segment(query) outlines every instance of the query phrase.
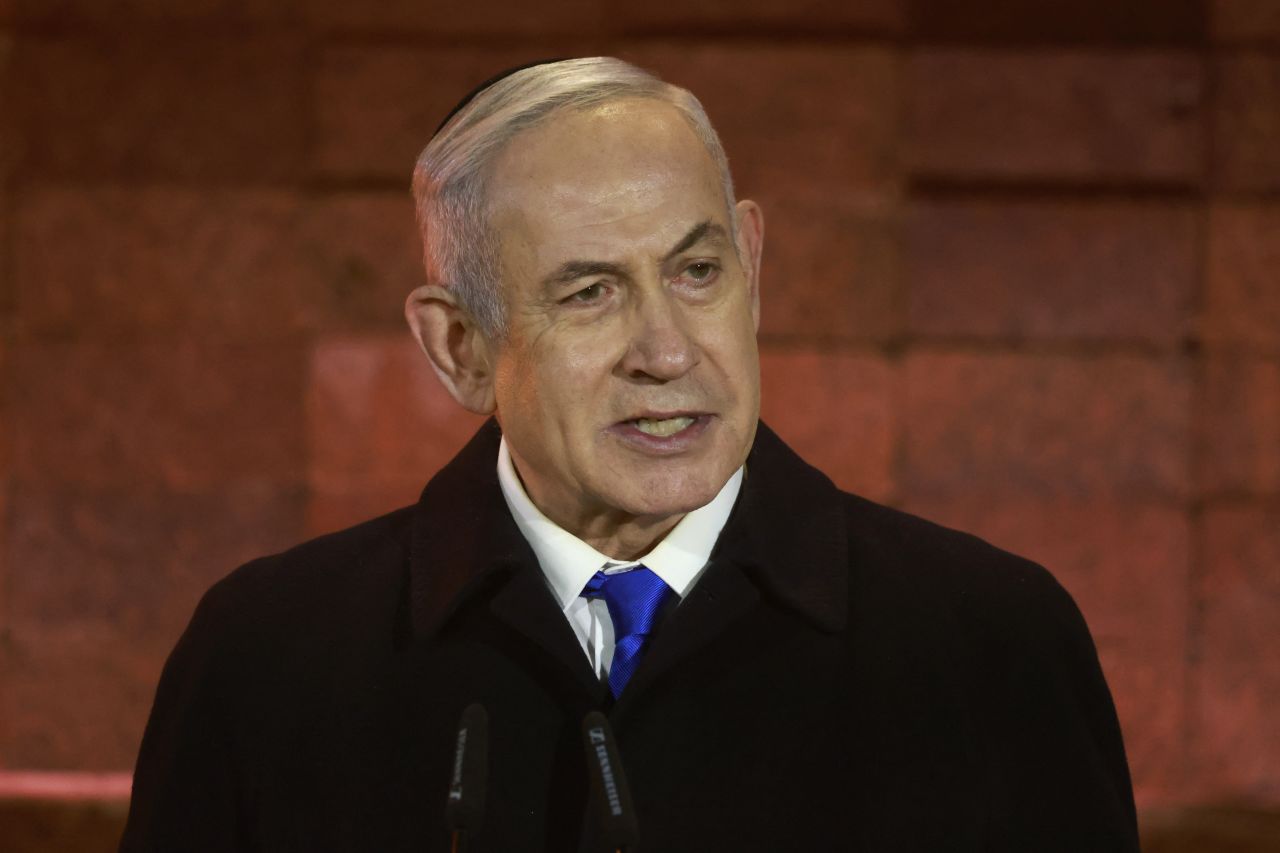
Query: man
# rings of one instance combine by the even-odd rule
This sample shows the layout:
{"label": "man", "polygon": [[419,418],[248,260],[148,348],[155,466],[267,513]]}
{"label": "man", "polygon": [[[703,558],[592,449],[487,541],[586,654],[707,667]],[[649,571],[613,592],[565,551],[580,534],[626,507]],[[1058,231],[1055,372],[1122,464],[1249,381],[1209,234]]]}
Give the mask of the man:
{"label": "man", "polygon": [[532,66],[493,82],[457,111],[422,153],[415,180],[428,276],[407,302],[409,324],[444,385],[465,408],[494,417],[409,508],[242,567],[207,593],[165,670],[140,756],[124,850],[447,850],[445,807],[459,713],[478,701],[489,715],[488,796],[471,851],[600,850],[581,745],[582,718],[604,709],[616,733],[644,850],[1136,851],[1134,807],[1118,723],[1086,628],[1071,600],[1043,569],[977,540],[841,492],[759,423],[758,324],[763,215],[756,203],[735,200],[724,153],[695,98],[615,59],[583,59]]}

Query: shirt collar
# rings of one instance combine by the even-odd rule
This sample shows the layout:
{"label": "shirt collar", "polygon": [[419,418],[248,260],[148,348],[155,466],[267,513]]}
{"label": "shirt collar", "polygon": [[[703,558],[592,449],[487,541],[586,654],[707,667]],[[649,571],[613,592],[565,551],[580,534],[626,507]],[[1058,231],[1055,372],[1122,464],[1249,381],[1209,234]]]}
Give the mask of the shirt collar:
{"label": "shirt collar", "polygon": [[504,437],[499,446],[497,472],[502,494],[521,533],[529,543],[559,604],[566,609],[577,599],[588,580],[603,567],[622,568],[642,564],[656,574],[681,597],[687,593],[705,567],[721,531],[729,517],[742,484],[743,468],[738,468],[710,503],[688,513],[649,553],[632,562],[616,560],[600,552],[546,517],[529,498],[515,470]]}

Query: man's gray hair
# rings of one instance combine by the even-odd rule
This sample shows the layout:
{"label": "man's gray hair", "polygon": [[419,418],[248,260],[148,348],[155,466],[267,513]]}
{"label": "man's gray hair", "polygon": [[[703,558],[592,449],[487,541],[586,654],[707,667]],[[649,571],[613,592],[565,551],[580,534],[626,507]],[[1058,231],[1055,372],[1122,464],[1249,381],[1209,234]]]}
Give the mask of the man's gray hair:
{"label": "man's gray hair", "polygon": [[428,282],[451,288],[487,335],[500,339],[506,332],[498,237],[488,226],[486,181],[491,163],[515,135],[537,125],[560,108],[583,109],[624,98],[648,98],[672,104],[686,117],[719,168],[731,225],[733,220],[734,194],[727,159],[718,137],[698,100],[689,91],[665,82],[648,72],[614,57],[595,57],[540,64],[512,73],[482,90],[441,128],[419,156],[414,172],[413,189]]}

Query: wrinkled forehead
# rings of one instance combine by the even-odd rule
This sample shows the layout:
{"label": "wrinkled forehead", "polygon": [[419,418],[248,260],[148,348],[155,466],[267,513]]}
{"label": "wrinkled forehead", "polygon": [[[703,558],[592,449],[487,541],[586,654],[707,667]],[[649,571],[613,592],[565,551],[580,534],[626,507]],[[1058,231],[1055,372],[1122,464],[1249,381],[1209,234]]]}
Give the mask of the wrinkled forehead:
{"label": "wrinkled forehead", "polygon": [[495,226],[506,218],[547,220],[569,227],[590,222],[604,223],[641,214],[656,207],[686,204],[708,206],[707,215],[719,219],[728,208],[717,164],[685,116],[677,108],[660,101],[627,98],[583,109],[563,110],[513,138],[496,159],[488,181],[488,211]]}

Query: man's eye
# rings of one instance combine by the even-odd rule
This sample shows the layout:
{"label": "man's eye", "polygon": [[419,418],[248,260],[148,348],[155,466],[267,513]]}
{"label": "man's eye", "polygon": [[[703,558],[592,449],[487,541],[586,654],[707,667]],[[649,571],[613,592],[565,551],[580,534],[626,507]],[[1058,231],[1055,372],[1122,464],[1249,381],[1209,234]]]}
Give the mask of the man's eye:
{"label": "man's eye", "polygon": [[719,270],[718,266],[714,263],[709,261],[699,261],[688,265],[685,269],[685,275],[695,283],[706,283],[714,279]]}
{"label": "man's eye", "polygon": [[566,302],[578,302],[587,303],[594,302],[602,298],[605,294],[605,285],[601,282],[597,282],[575,292],[565,299]]}

